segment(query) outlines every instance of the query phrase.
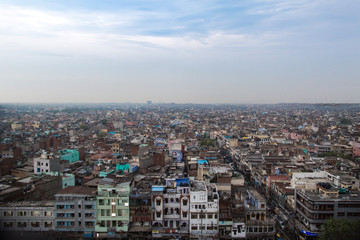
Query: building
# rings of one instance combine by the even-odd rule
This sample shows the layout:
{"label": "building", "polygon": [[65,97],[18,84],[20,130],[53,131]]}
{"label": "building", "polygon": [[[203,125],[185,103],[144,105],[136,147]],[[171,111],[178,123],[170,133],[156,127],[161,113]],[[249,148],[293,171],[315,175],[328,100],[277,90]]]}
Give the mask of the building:
{"label": "building", "polygon": [[34,161],[34,174],[38,174],[54,172],[57,171],[57,172],[61,170],[60,159],[55,157],[53,154],[48,154],[45,152],[43,152],[40,158],[34,158],[33,163]]}
{"label": "building", "polygon": [[63,150],[60,150],[59,152],[61,159],[62,160],[66,160],[71,164],[75,162],[79,161],[79,152],[77,150],[73,149],[67,149]]}
{"label": "building", "polygon": [[3,231],[50,231],[54,230],[54,202],[50,201],[46,201],[42,202],[41,201],[37,202],[11,202],[0,205],[0,230]]}
{"label": "building", "polygon": [[170,237],[181,236],[186,237],[189,233],[189,204],[189,178],[178,178],[176,179],[165,179],[164,186],[153,186],[152,190],[154,195],[152,196],[153,202],[153,228],[152,235],[154,238],[159,237]]}
{"label": "building", "polygon": [[271,219],[267,219],[266,212],[266,201],[264,197],[259,194],[256,190],[252,189],[247,190],[247,195],[244,200],[245,209],[246,223],[245,223],[247,231],[246,232],[246,237],[253,238],[261,238],[261,239],[265,238],[272,239],[275,234],[275,222]]}
{"label": "building", "polygon": [[218,235],[218,227],[219,223],[218,219],[219,211],[219,196],[217,190],[216,185],[212,184],[207,185],[204,181],[192,181],[190,188],[190,234],[193,235],[209,236],[213,236],[213,237]]}
{"label": "building", "polygon": [[129,200],[130,190],[130,186],[132,182],[132,178],[125,177],[116,179],[112,174],[102,180],[98,185],[97,203],[96,204],[97,207],[95,231],[102,236],[106,235],[111,236],[118,235],[119,233],[128,232],[128,230],[130,219],[129,210],[130,212]]}
{"label": "building", "polygon": [[296,214],[298,217],[303,228],[298,227],[299,232],[305,231],[314,233],[319,232],[323,223],[330,218],[340,219],[357,220],[360,216],[360,196],[359,192],[354,191],[350,193],[343,192],[330,183],[318,182],[316,190],[295,189],[295,206]]}
{"label": "building", "polygon": [[54,211],[55,219],[55,231],[75,231],[88,232],[94,231],[95,224],[96,220],[96,191],[90,188],[78,186],[71,186],[62,190],[55,195],[55,207]]}
{"label": "building", "polygon": [[130,200],[130,220],[129,233],[137,234],[139,237],[142,236],[149,238],[151,237],[152,207],[152,203],[151,199],[152,193],[151,185],[147,179],[145,180],[140,180],[138,184],[133,188],[131,189]]}

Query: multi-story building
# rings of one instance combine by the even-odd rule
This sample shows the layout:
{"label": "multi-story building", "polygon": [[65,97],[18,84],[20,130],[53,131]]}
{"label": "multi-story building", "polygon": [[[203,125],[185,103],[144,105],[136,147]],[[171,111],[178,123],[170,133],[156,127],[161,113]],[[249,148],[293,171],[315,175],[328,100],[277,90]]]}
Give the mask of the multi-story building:
{"label": "multi-story building", "polygon": [[153,237],[187,236],[189,232],[189,204],[190,206],[189,197],[189,178],[183,178],[181,179],[165,179],[163,186],[153,186],[152,191],[153,189]]}
{"label": "multi-story building", "polygon": [[128,177],[120,178],[116,178],[112,175],[110,175],[104,179],[98,184],[97,205],[97,214],[95,230],[100,235],[116,235],[124,232],[128,232],[128,230],[130,219],[129,211],[130,211],[129,201],[130,189],[133,179]]}
{"label": "multi-story building", "polygon": [[34,174],[50,173],[51,172],[56,171],[60,171],[61,167],[60,163],[60,159],[51,154],[47,154],[46,152],[43,152],[40,158],[34,158],[33,163],[34,161]]}
{"label": "multi-story building", "polygon": [[130,220],[129,233],[135,234],[139,236],[143,236],[148,238],[151,237],[152,208],[151,193],[151,185],[148,181],[148,179],[143,180],[145,181],[141,180],[135,187],[131,189],[130,200]]}
{"label": "multi-story building", "polygon": [[112,153],[119,154],[121,149],[120,143],[112,143],[112,149],[111,147]]}
{"label": "multi-story building", "polygon": [[316,190],[295,189],[295,204],[296,214],[305,229],[298,229],[300,233],[309,232],[317,233],[321,229],[321,225],[328,219],[333,218],[353,220],[360,218],[360,195],[358,191],[353,191],[351,193],[339,193],[342,191],[328,183],[318,183]]}
{"label": "multi-story building", "polygon": [[210,183],[209,185],[202,181],[193,181],[190,185],[190,227],[190,235],[212,236],[216,236],[218,233],[218,226],[219,196],[217,190],[216,185]]}
{"label": "multi-story building", "polygon": [[267,219],[266,212],[266,201],[264,197],[259,194],[256,190],[252,189],[247,190],[247,195],[244,200],[245,210],[246,221],[245,223],[247,231],[246,232],[246,237],[253,238],[265,238],[272,239],[275,234],[275,222],[271,219]]}
{"label": "multi-story building", "polygon": [[54,230],[54,202],[49,201],[43,202],[11,202],[0,205],[0,230],[3,231],[50,231]]}
{"label": "multi-story building", "polygon": [[79,161],[79,152],[77,150],[73,149],[63,149],[65,150],[61,150],[59,151],[61,159],[61,160],[65,160],[69,162],[69,164],[71,164],[75,162]]}
{"label": "multi-story building", "polygon": [[71,186],[62,190],[55,195],[55,207],[54,211],[55,219],[55,230],[60,231],[73,231],[90,232],[94,231],[96,220],[96,190],[90,188],[78,186]]}

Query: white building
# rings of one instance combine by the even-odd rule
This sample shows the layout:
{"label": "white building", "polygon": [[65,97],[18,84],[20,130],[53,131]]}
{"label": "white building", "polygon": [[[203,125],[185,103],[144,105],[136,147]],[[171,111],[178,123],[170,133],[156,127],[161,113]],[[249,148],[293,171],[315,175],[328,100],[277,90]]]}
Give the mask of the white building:
{"label": "white building", "polygon": [[190,190],[190,235],[215,236],[218,234],[218,223],[219,215],[218,217],[219,205],[219,197],[217,189],[214,184],[208,185],[203,181],[195,181],[190,184],[191,185]]}
{"label": "white building", "polygon": [[34,174],[37,174],[48,173],[56,171],[60,171],[60,160],[59,158],[55,158],[54,155],[43,152],[40,158],[34,158]]}

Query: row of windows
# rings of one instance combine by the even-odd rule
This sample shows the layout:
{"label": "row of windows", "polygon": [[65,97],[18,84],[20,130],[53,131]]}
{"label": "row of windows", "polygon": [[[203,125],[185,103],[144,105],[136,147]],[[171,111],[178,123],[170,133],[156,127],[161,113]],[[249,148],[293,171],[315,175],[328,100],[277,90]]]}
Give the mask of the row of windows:
{"label": "row of windows", "polygon": [[[60,221],[58,222],[57,222],[56,226],[59,227],[75,227],[75,222],[73,221]],[[93,227],[95,225],[94,222],[89,221],[85,221],[85,227]],[[82,225],[82,221],[78,221],[78,225],[77,226],[81,227]]]}
{"label": "row of windows", "polygon": [[100,221],[100,227],[121,227],[126,225],[126,222],[113,220],[114,221]]}
{"label": "row of windows", "polygon": [[[75,205],[56,205],[56,209],[75,209]],[[95,206],[93,205],[86,205],[85,204],[84,209],[95,209]],[[81,209],[82,207],[82,205],[78,205],[78,209]]]}
{"label": "row of windows", "polygon": [[[27,211],[17,211],[16,214],[16,216],[41,216],[41,211],[30,211],[30,213]],[[14,212],[16,211],[12,211],[8,210],[10,211],[3,211],[3,216],[14,216]],[[43,216],[52,216],[52,211],[44,211],[43,214]]]}
{"label": "row of windows", "polygon": [[[4,228],[12,228],[16,226],[16,227],[21,228],[31,227],[34,228],[39,228],[41,227],[41,223],[39,222],[30,222],[30,224],[27,222],[17,222],[15,225],[14,222],[4,222],[3,225]],[[49,228],[53,226],[53,223],[51,222],[44,222],[42,227]]]}
{"label": "row of windows", "polygon": [[[73,218],[75,217],[75,213],[57,213],[56,216],[58,218]],[[94,213],[85,213],[85,217],[87,218],[90,217],[94,217]],[[82,213],[78,213],[77,215],[78,217],[82,217]]]}
{"label": "row of windows", "polygon": [[218,226],[214,225],[192,225],[191,228],[191,230],[217,230],[218,228]]}
{"label": "row of windows", "polygon": [[126,212],[127,211],[124,211],[120,209],[119,209],[115,212],[110,211],[110,209],[101,209],[100,212],[100,216],[111,216],[115,217],[116,216],[120,216],[127,215]]}
{"label": "row of windows", "polygon": [[[169,203],[170,201],[170,203],[174,202],[179,203],[179,198],[166,198],[164,199],[165,203]],[[185,206],[189,205],[188,204],[188,200],[186,199],[185,199],[182,201],[182,205]],[[161,206],[161,199],[156,199],[156,204],[157,206]]]}
{"label": "row of windows", "polygon": [[100,205],[98,206],[111,205],[121,205],[123,204],[125,206],[129,206],[129,204],[127,200],[124,200],[118,199],[114,201],[112,201],[109,199],[99,199],[98,204]]}
{"label": "row of windows", "polygon": [[191,215],[191,219],[206,219],[204,218],[211,219],[216,219],[218,218],[218,214],[200,214],[192,213]]}

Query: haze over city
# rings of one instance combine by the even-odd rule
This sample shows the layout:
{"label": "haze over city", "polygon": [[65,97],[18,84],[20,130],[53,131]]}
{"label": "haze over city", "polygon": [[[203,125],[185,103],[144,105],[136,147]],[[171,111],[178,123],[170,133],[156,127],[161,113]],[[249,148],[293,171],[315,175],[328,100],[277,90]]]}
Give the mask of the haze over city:
{"label": "haze over city", "polygon": [[359,88],[360,36],[360,2],[343,0],[258,0],[251,1],[0,1],[0,79],[1,89],[0,102],[145,102],[150,99],[154,102],[201,103],[224,103],[333,102],[337,103],[360,102]]}

